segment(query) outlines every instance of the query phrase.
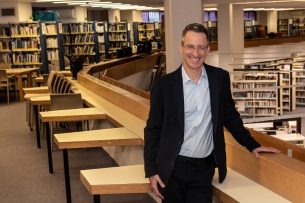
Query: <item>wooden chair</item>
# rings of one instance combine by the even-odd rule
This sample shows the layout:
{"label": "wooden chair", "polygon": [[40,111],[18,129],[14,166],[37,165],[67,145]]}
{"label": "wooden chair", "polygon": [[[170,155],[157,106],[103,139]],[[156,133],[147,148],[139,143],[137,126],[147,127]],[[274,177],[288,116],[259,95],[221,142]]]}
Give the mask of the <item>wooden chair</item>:
{"label": "wooden chair", "polygon": [[[6,87],[7,91],[7,101],[9,105],[9,88],[10,86],[14,86],[14,88],[16,96],[16,100],[18,100],[17,89],[17,81],[15,76],[14,75],[10,76],[7,76],[6,70],[0,70],[0,87]],[[21,89],[20,91],[22,91]]]}
{"label": "wooden chair", "polygon": [[[50,97],[50,110],[52,111],[57,110],[61,110],[76,109],[83,108],[83,104],[81,94],[79,93],[70,93],[66,94],[51,94]],[[64,125],[71,131],[77,131],[77,127],[75,123],[76,122],[65,122]],[[51,143],[53,143],[53,133],[52,126],[54,125],[50,125],[51,127]],[[56,133],[58,133],[58,126],[56,122]],[[84,130],[84,125],[82,121],[82,126]]]}

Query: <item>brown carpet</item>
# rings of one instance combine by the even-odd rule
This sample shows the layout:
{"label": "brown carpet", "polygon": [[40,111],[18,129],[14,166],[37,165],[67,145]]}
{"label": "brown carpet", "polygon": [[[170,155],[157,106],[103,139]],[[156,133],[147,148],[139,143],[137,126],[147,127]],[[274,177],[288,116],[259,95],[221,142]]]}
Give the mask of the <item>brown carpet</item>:
{"label": "brown carpet", "polygon": [[[41,149],[38,149],[36,143],[36,135],[35,131],[30,131],[25,119],[25,102],[16,102],[14,93],[11,94],[11,102],[8,106],[4,92],[0,92],[0,180],[0,203],[66,203],[63,164],[62,151],[58,149],[54,145],[53,158],[54,174],[49,174],[48,169],[46,139],[42,136],[41,143]],[[83,169],[88,169],[117,166],[117,163],[101,148],[91,148],[85,150],[83,149],[69,150],[69,159],[72,199],[73,203],[86,203],[93,202],[93,198],[82,184],[79,177],[79,171]],[[156,203],[148,194],[127,194],[125,195],[101,195],[101,203]]]}

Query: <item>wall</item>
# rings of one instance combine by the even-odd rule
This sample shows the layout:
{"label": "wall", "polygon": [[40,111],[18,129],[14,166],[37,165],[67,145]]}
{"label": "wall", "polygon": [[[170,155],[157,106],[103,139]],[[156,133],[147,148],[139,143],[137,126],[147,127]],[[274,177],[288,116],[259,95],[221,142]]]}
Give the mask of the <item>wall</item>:
{"label": "wall", "polygon": [[29,16],[32,16],[32,8],[31,3],[18,2],[18,10],[19,18],[19,22],[26,21],[30,20],[29,19]]}
{"label": "wall", "polygon": [[128,10],[122,10],[121,9],[120,14],[121,21],[124,21],[133,22],[133,15],[132,11]]}
{"label": "wall", "polygon": [[0,4],[0,8],[15,8],[15,16],[7,17],[1,17],[1,23],[16,22],[25,21],[29,20],[29,16],[32,15],[32,10],[31,3],[15,2],[3,2]]}
{"label": "wall", "polygon": [[290,15],[290,12],[288,11],[278,11],[278,19],[293,18],[300,18],[300,20],[303,20],[305,17],[305,10],[303,10],[303,15],[300,15],[296,16]]}
{"label": "wall", "polygon": [[142,22],[142,11],[134,10],[132,11],[133,15],[133,22]]}
{"label": "wall", "polygon": [[255,25],[258,25],[267,26],[267,12],[265,11],[258,11],[257,14],[257,20],[255,21]]}
{"label": "wall", "polygon": [[117,21],[119,22],[121,21],[120,18],[121,20],[120,15],[120,10],[116,9],[118,10],[110,9],[109,8],[108,13],[109,22],[116,22],[115,19],[115,17],[117,17]]}
{"label": "wall", "polygon": [[102,16],[101,11],[97,10],[89,10],[87,11],[88,15],[88,21],[98,21],[98,22],[102,21]]}

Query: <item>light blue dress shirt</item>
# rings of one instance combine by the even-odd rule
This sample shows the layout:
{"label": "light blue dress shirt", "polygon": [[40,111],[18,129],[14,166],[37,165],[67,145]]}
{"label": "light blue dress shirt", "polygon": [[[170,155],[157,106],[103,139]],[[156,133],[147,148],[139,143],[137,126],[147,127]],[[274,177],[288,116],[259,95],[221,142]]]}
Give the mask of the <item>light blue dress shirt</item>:
{"label": "light blue dress shirt", "polygon": [[184,115],[185,119],[184,136],[184,141],[181,150],[179,154],[183,156],[191,157],[196,158],[202,158],[210,155],[214,148],[213,139],[213,135],[212,120],[209,87],[208,78],[204,66],[202,68],[202,75],[197,84],[189,78],[182,65],[183,90],[184,96]]}

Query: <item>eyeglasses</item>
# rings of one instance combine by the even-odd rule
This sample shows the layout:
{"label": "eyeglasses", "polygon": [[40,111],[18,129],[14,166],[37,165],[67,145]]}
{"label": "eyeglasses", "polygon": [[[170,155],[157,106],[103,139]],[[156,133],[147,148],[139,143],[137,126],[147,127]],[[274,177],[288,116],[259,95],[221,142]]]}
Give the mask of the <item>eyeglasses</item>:
{"label": "eyeglasses", "polygon": [[207,50],[208,48],[208,46],[197,46],[197,48],[193,45],[184,45],[186,46],[182,45],[184,47],[189,51],[195,51],[196,48],[198,51],[199,52],[203,52]]}

